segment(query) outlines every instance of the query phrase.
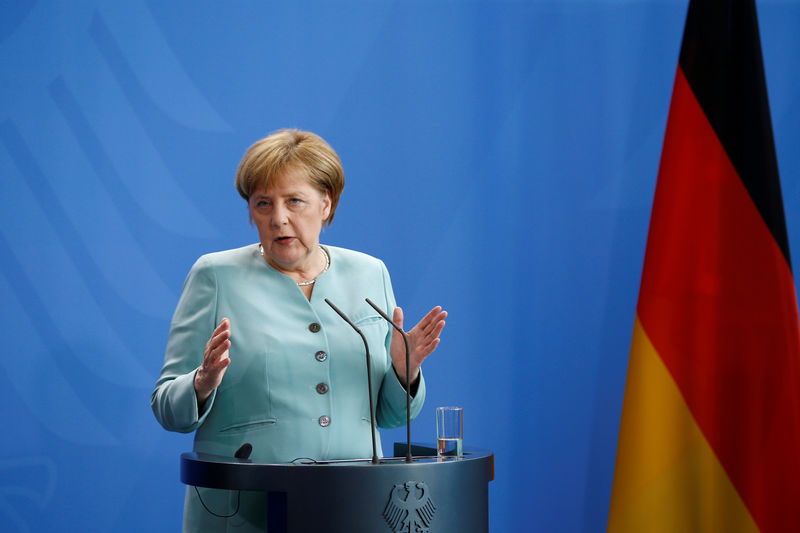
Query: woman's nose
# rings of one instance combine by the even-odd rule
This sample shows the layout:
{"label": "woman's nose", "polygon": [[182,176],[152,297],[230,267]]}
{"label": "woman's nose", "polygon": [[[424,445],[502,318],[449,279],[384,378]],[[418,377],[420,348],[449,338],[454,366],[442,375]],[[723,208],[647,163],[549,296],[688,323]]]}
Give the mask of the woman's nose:
{"label": "woman's nose", "polygon": [[272,215],[271,221],[273,226],[278,227],[287,223],[288,221],[288,213],[285,207],[280,205],[276,205],[273,210]]}

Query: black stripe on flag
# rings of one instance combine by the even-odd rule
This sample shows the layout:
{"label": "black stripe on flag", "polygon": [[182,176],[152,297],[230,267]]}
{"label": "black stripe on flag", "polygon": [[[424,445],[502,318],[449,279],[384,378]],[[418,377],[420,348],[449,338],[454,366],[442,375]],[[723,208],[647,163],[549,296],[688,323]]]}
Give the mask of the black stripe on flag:
{"label": "black stripe on flag", "polygon": [[680,66],[705,114],[784,256],[791,270],[791,265],[780,184],[766,88],[757,17],[754,0],[741,0],[727,1],[711,0],[690,2],[680,56]]}

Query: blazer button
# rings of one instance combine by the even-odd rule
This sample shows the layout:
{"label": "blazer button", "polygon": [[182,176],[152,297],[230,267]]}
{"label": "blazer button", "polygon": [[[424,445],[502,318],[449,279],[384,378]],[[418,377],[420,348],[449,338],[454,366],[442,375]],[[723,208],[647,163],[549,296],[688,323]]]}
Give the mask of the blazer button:
{"label": "blazer button", "polygon": [[316,360],[320,362],[324,362],[327,358],[328,357],[326,352],[324,351],[317,351],[315,355]]}
{"label": "blazer button", "polygon": [[312,333],[316,333],[320,331],[321,327],[320,324],[316,323],[311,323],[308,328]]}
{"label": "blazer button", "polygon": [[325,394],[328,392],[329,388],[327,384],[323,382],[322,382],[316,385],[316,390],[320,395]]}
{"label": "blazer button", "polygon": [[319,425],[323,427],[326,427],[330,425],[331,420],[329,416],[325,415],[324,415],[319,418]]}

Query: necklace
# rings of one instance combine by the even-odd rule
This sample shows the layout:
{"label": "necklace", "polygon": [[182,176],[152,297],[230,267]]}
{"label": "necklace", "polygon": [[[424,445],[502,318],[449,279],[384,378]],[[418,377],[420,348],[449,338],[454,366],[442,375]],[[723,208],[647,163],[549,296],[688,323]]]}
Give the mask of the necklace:
{"label": "necklace", "polygon": [[[322,252],[325,258],[326,262],[324,269],[312,279],[310,280],[295,283],[301,287],[312,285],[316,282],[317,278],[328,270],[330,266],[330,257],[327,251],[320,245],[319,248]],[[259,250],[262,256],[266,259],[263,248],[261,244],[259,244]]]}

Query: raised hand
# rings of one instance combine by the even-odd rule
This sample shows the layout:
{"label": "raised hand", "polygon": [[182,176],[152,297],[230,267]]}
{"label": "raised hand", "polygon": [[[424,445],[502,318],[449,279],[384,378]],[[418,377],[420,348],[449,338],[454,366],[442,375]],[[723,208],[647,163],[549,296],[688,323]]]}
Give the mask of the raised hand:
{"label": "raised hand", "polygon": [[[424,359],[434,351],[440,342],[440,335],[445,325],[446,312],[440,306],[436,306],[410,330],[406,332],[409,344],[409,356],[410,362],[409,377],[413,384],[418,378],[421,365]],[[395,371],[401,383],[405,386],[406,372],[405,346],[402,336],[398,331],[393,329],[390,347],[390,353]],[[403,313],[401,307],[396,307],[393,314],[393,320],[399,327],[403,329]]]}
{"label": "raised hand", "polygon": [[195,373],[194,386],[197,395],[198,405],[200,408],[211,394],[220,384],[227,368],[230,363],[229,354],[231,329],[229,319],[223,318],[206,345],[203,361]]}

